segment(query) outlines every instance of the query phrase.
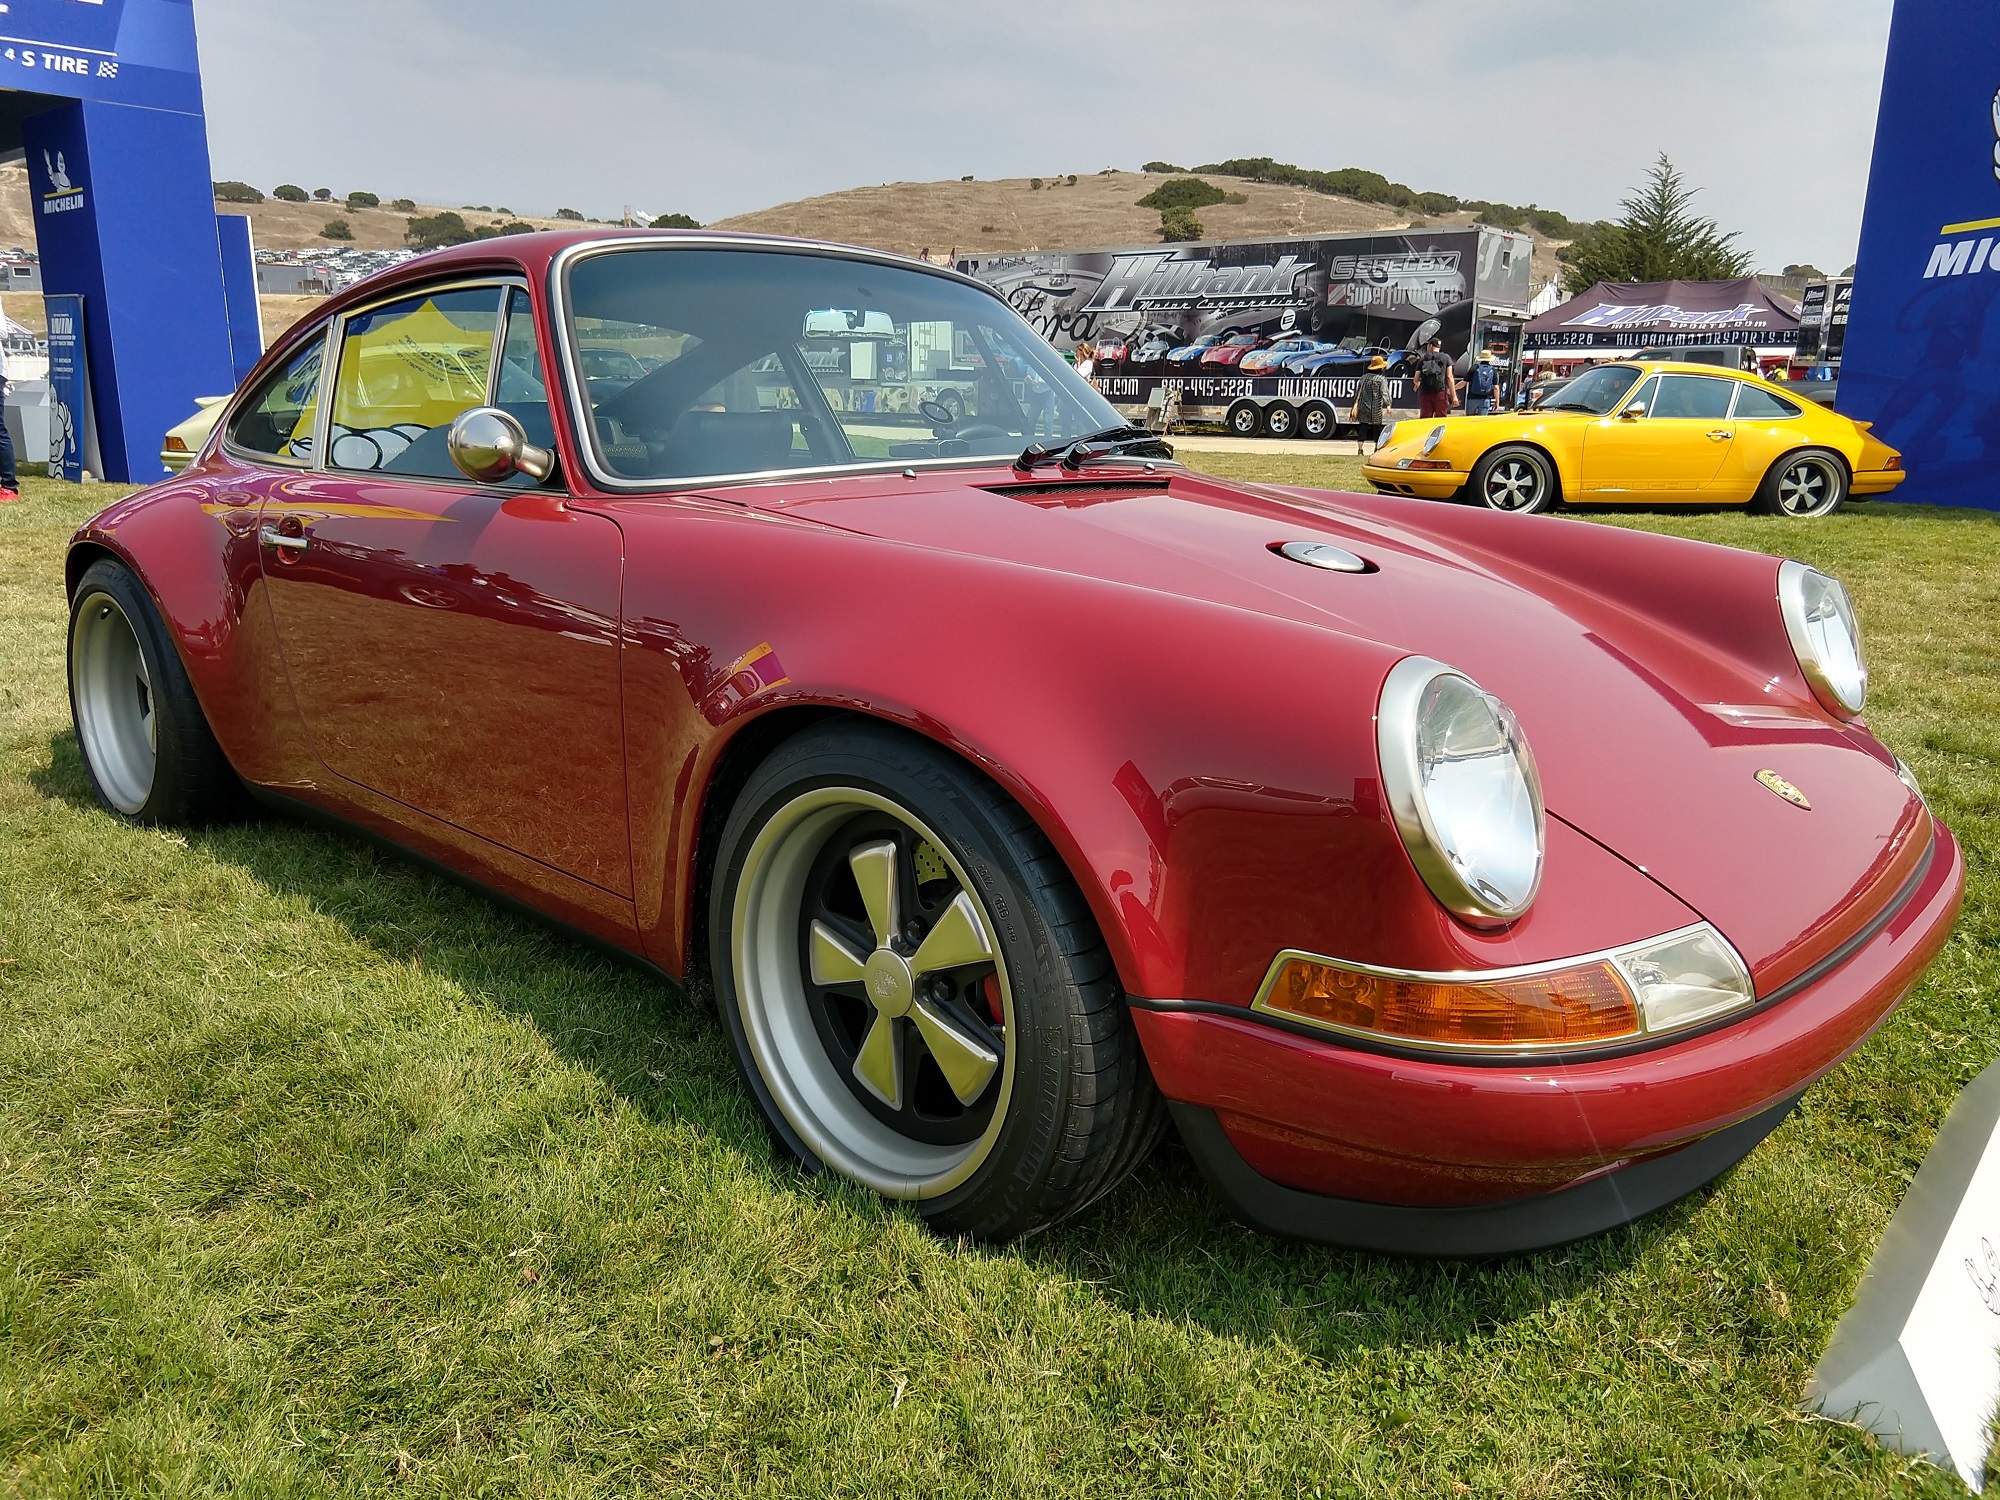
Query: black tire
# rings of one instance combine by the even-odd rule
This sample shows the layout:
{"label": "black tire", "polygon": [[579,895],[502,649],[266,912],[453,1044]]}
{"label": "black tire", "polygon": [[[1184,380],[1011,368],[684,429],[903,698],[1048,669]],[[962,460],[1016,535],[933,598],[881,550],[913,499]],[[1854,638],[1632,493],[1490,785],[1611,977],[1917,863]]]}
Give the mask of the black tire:
{"label": "black tire", "polygon": [[1273,402],[1264,410],[1264,431],[1269,437],[1282,439],[1291,437],[1297,426],[1297,411],[1287,403]]}
{"label": "black tire", "polygon": [[1840,455],[1824,449],[1805,449],[1785,455],[1768,471],[1750,505],[1757,513],[1798,518],[1821,518],[1835,513],[1848,498],[1849,472]]}
{"label": "black tire", "polygon": [[[1076,1212],[1116,1186],[1158,1142],[1166,1120],[1099,929],[1062,861],[1024,811],[986,778],[924,740],[891,726],[842,721],[804,731],[759,765],[733,804],[719,840],[708,916],[715,997],[740,1067],[777,1141],[811,1169],[836,1172],[913,1207],[936,1231],[994,1239],[1018,1237]],[[938,962],[922,965],[935,936]]]}
{"label": "black tire", "polygon": [[1500,446],[1483,456],[1474,467],[1467,488],[1472,499],[1490,509],[1515,514],[1533,514],[1551,509],[1558,500],[1558,481],[1553,465],[1541,450],[1520,443]]}
{"label": "black tire", "polygon": [[1227,427],[1234,435],[1246,438],[1256,436],[1262,427],[1262,411],[1255,402],[1242,401],[1237,403],[1229,409],[1225,419]]}
{"label": "black tire", "polygon": [[242,808],[242,786],[216,742],[178,654],[148,593],[125,563],[104,557],[86,569],[72,597],[68,644],[68,678],[73,717],[86,776],[98,802],[115,816],[129,823],[198,826],[235,816]]}
{"label": "black tire", "polygon": [[1338,424],[1336,415],[1331,407],[1322,402],[1310,402],[1299,409],[1299,434],[1308,439],[1318,440],[1329,439],[1335,435]]}

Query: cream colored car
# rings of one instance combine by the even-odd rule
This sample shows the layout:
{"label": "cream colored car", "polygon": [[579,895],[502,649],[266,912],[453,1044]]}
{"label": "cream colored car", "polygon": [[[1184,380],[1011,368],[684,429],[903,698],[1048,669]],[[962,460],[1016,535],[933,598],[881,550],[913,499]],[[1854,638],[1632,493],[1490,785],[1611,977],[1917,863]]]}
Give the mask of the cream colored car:
{"label": "cream colored car", "polygon": [[166,433],[160,456],[167,470],[176,474],[186,468],[205,445],[229,396],[197,397],[198,412]]}

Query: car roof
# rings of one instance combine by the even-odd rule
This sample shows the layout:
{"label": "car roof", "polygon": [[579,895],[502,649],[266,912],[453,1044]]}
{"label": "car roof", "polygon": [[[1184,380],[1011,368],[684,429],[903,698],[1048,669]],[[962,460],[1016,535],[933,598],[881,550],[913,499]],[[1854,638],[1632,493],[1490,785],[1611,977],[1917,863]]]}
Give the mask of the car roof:
{"label": "car roof", "polygon": [[[1754,372],[1701,362],[1662,360],[1617,360],[1606,362],[1611,365],[1621,365],[1638,368],[1648,373],[1683,373],[1742,378],[1753,377]],[[1587,372],[1578,370],[1579,375]]]}

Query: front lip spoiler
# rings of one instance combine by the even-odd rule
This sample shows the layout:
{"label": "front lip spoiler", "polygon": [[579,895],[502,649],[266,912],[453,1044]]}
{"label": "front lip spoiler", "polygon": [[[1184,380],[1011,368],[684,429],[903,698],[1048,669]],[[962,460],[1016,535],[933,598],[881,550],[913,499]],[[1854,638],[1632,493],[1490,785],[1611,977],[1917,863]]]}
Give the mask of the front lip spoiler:
{"label": "front lip spoiler", "polygon": [[1784,1120],[1801,1097],[1796,1093],[1760,1113],[1677,1150],[1635,1162],[1553,1192],[1489,1204],[1449,1207],[1387,1205],[1318,1194],[1287,1187],[1261,1175],[1238,1154],[1212,1108],[1167,1101],[1181,1140],[1210,1184],[1244,1221],[1266,1233],[1379,1253],[1447,1259],[1476,1260],[1524,1254],[1561,1245],[1621,1226],[1687,1196],[1733,1167]]}

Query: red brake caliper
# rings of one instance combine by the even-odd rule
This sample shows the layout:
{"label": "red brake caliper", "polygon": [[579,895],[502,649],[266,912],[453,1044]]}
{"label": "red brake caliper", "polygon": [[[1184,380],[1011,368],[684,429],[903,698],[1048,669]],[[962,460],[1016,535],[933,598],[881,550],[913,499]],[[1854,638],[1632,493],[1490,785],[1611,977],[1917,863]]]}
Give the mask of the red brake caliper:
{"label": "red brake caliper", "polygon": [[989,974],[980,981],[980,988],[992,1021],[997,1026],[1004,1025],[1004,1009],[997,974]]}

